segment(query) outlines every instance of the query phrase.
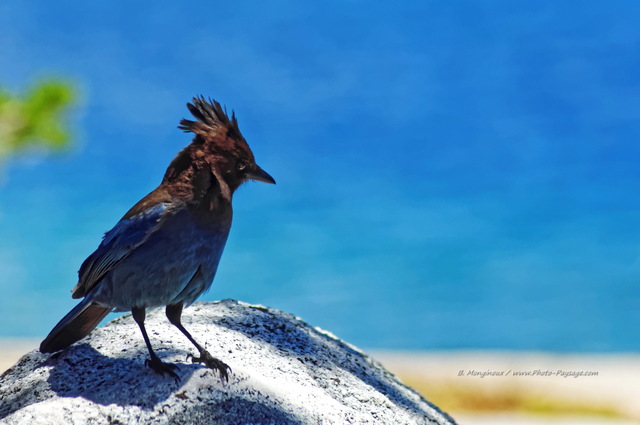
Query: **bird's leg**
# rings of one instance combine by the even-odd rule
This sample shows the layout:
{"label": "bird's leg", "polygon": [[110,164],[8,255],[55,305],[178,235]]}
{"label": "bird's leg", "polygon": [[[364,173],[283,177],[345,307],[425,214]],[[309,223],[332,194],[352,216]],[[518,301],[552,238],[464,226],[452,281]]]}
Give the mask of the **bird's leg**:
{"label": "bird's leg", "polygon": [[179,376],[175,372],[177,366],[173,364],[162,362],[158,356],[157,356],[152,347],[146,330],[144,324],[146,313],[144,308],[132,308],[132,315],[134,319],[139,326],[150,355],[150,359],[145,360],[145,365],[148,366],[157,373],[164,375],[165,374],[172,376],[178,383],[180,380]]}
{"label": "bird's leg", "polygon": [[170,322],[178,328],[191,342],[199,352],[199,357],[190,356],[193,363],[202,363],[211,369],[216,370],[219,372],[221,378],[228,382],[228,373],[232,370],[229,366],[220,360],[214,357],[196,341],[184,327],[181,322],[181,317],[183,306],[182,302],[178,304],[170,305],[166,306],[166,315]]}

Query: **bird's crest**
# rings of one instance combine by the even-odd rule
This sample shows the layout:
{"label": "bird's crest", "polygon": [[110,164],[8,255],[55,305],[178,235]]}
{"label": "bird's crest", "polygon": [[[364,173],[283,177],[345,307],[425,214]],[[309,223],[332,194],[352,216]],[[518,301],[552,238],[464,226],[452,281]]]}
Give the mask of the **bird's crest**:
{"label": "bird's crest", "polygon": [[196,121],[182,119],[178,128],[186,132],[192,132],[196,135],[195,142],[204,142],[205,139],[220,135],[220,132],[226,130],[226,136],[238,139],[242,138],[234,112],[232,111],[230,119],[227,113],[220,103],[209,98],[208,102],[203,96],[193,97],[192,103],[187,103],[187,106],[192,115],[198,120]]}

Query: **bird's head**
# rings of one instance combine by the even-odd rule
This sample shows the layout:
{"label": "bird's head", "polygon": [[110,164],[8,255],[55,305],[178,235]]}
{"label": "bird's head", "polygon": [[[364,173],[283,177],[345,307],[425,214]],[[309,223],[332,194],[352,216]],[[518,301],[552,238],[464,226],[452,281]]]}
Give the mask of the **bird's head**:
{"label": "bird's head", "polygon": [[[229,117],[221,105],[217,101],[201,97],[193,97],[192,103],[187,103],[187,107],[196,120],[181,119],[179,128],[187,132],[193,132],[195,136],[191,144],[184,151],[184,162],[202,161],[209,166],[212,174],[218,179],[223,179],[228,186],[231,192],[247,180],[252,180],[275,184],[275,180],[257,165],[253,154],[246,141],[239,130],[238,123],[234,113]],[[180,168],[180,153],[174,161],[176,167]]]}

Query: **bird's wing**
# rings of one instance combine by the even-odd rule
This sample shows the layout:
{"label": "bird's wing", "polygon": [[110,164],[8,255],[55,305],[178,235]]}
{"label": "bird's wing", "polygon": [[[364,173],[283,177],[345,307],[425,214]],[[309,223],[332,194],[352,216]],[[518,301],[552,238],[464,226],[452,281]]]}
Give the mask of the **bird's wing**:
{"label": "bird's wing", "polygon": [[138,247],[146,242],[150,235],[157,231],[164,219],[171,214],[172,204],[165,202],[146,209],[137,214],[119,221],[116,226],[105,234],[101,243],[97,250],[84,261],[79,271],[79,282],[72,291],[74,298],[80,298],[86,295],[105,275],[109,271]]}

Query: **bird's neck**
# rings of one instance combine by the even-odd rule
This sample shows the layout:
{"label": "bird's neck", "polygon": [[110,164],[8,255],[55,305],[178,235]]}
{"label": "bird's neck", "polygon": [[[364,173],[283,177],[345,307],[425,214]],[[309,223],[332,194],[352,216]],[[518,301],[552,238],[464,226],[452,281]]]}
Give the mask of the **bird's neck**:
{"label": "bird's neck", "polygon": [[211,211],[218,211],[230,209],[234,187],[230,187],[223,177],[219,169],[211,166],[206,161],[197,161],[191,163],[177,174],[172,175],[164,180],[162,184],[173,198],[177,198],[200,209]]}

